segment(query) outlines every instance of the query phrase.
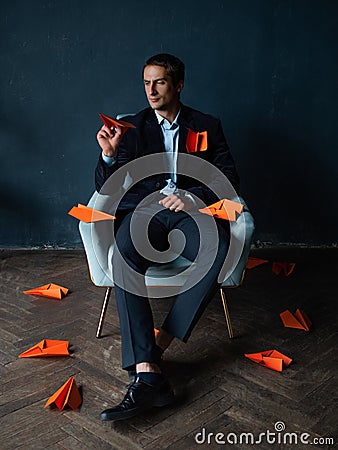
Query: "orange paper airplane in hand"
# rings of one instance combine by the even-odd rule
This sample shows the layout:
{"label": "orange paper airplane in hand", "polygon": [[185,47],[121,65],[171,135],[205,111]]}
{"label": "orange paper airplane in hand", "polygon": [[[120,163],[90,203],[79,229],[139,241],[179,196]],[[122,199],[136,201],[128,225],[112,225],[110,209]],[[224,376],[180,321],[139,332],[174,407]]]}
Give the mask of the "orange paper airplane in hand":
{"label": "orange paper airplane in hand", "polygon": [[45,339],[40,342],[29,349],[20,354],[18,358],[33,357],[37,357],[58,356],[70,356],[68,349],[69,342],[61,340],[53,340]]}
{"label": "orange paper airplane in hand", "polygon": [[284,355],[276,350],[267,350],[269,351],[258,352],[260,353],[245,354],[244,356],[261,365],[276,371],[282,372],[283,367],[288,367],[292,361],[292,359]]}
{"label": "orange paper airplane in hand", "polygon": [[110,117],[103,114],[99,114],[100,117],[105,126],[107,126],[110,130],[111,128],[120,127],[121,129],[122,135],[130,128],[136,128],[136,126],[128,122],[111,118]]}
{"label": "orange paper airplane in hand", "polygon": [[62,411],[66,405],[70,406],[74,410],[80,406],[82,402],[82,398],[78,388],[75,381],[74,377],[70,377],[65,384],[54,393],[48,400],[44,406],[45,408],[53,403],[57,406],[60,411]]}
{"label": "orange paper airplane in hand", "polygon": [[273,262],[272,265],[272,270],[276,275],[280,275],[283,272],[285,276],[289,276],[293,271],[295,267],[295,263],[285,262]]}
{"label": "orange paper airplane in hand", "polygon": [[188,129],[188,132],[186,142],[186,148],[188,153],[193,153],[207,150],[207,131],[197,132],[192,131],[194,130]]}
{"label": "orange paper airplane in hand", "polygon": [[240,214],[243,210],[243,206],[242,204],[225,199],[224,199],[204,208],[198,210],[205,214],[211,215],[217,218],[223,219],[235,222],[237,220],[236,213]]}
{"label": "orange paper airplane in hand", "polygon": [[114,220],[115,216],[110,215],[110,214],[99,211],[81,204],[78,204],[78,207],[74,206],[68,213],[70,215],[84,222],[89,223],[106,220]]}
{"label": "orange paper airplane in hand", "polygon": [[286,310],[280,314],[281,319],[284,325],[284,327],[301,329],[302,330],[309,331],[309,329],[312,324],[306,313],[299,309],[297,309],[294,315],[288,310]]}
{"label": "orange paper airplane in hand", "polygon": [[258,258],[250,257],[249,257],[247,261],[246,268],[250,269],[254,268],[258,266],[270,262],[267,260]]}
{"label": "orange paper airplane in hand", "polygon": [[45,297],[47,298],[51,298],[61,300],[67,294],[69,290],[67,288],[51,283],[44,285],[33,289],[24,291],[23,293],[26,294]]}

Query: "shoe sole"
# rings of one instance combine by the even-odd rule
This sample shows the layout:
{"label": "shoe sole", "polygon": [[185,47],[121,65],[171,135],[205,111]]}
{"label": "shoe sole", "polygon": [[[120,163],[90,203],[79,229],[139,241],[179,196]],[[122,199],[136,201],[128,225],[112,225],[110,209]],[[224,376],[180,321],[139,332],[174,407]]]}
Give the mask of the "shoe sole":
{"label": "shoe sole", "polygon": [[174,402],[175,398],[173,393],[162,397],[152,404],[148,405],[143,408],[138,408],[134,410],[130,410],[122,413],[106,414],[101,413],[100,417],[101,421],[116,421],[125,420],[134,417],[147,411],[153,407],[161,407],[168,406]]}
{"label": "shoe sole", "polygon": [[168,393],[167,395],[162,397],[152,404],[151,406],[160,407],[168,406],[174,402],[175,398],[173,393]]}

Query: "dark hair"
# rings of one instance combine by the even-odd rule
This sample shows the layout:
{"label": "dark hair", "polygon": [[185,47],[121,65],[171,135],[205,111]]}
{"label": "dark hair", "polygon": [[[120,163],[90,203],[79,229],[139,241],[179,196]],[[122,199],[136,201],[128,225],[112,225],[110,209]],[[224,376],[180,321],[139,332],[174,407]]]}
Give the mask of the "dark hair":
{"label": "dark hair", "polygon": [[143,68],[142,76],[144,75],[144,71],[145,67],[150,65],[159,66],[165,67],[169,76],[171,76],[175,87],[179,81],[184,81],[185,73],[185,66],[183,62],[178,58],[170,54],[163,53],[159,54],[153,56],[146,61]]}

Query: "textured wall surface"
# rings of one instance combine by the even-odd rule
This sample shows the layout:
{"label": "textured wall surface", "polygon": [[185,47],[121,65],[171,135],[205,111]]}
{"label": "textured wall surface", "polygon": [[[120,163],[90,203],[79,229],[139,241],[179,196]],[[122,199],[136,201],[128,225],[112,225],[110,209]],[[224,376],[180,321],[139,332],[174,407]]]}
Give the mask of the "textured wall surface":
{"label": "textured wall surface", "polygon": [[0,114],[1,186],[0,246],[81,246],[76,220],[66,214],[76,202],[85,203],[94,190],[93,172],[99,152],[94,136],[100,126],[99,112],[111,115],[139,110],[147,105],[142,86],[140,74],[143,61],[152,54],[164,51],[176,54],[185,61],[187,68],[186,84],[182,99],[186,104],[220,117],[242,179],[242,192],[256,218],[256,239],[278,243],[330,244],[337,241],[337,108],[337,57],[338,3],[334,1],[248,0],[173,1],[165,3],[132,1],[128,2],[45,0],[27,2],[14,0],[0,5],[0,85],[1,93]]}

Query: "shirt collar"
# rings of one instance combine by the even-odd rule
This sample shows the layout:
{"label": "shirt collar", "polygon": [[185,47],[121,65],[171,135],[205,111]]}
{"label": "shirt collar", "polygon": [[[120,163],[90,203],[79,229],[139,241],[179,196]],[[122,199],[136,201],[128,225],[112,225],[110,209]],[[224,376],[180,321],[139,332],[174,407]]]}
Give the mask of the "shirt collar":
{"label": "shirt collar", "polygon": [[170,122],[159,114],[156,110],[154,111],[159,124],[164,126],[165,129],[171,129],[175,124],[175,127],[179,125],[178,122],[178,118],[180,114],[181,110],[181,108],[180,108],[173,122],[170,125]]}

